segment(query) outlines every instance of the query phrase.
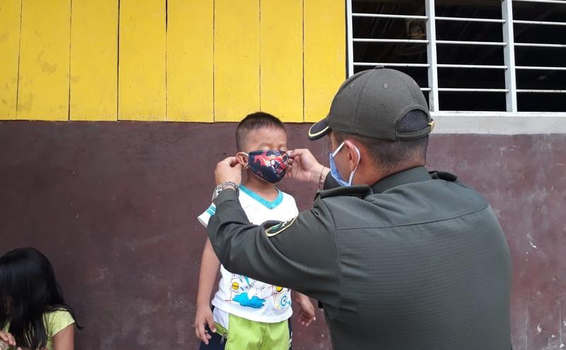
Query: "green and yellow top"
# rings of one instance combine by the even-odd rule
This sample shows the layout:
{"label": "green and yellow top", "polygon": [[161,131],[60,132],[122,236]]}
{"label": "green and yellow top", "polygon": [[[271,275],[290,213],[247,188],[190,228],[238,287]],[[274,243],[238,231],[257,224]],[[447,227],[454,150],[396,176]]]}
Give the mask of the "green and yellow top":
{"label": "green and yellow top", "polygon": [[[57,311],[49,312],[44,315],[44,322],[46,329],[48,340],[46,346],[46,350],[53,350],[53,337],[61,331],[70,325],[74,324],[75,321],[69,312],[62,310]],[[10,324],[9,323],[4,327],[3,331],[8,332]]]}

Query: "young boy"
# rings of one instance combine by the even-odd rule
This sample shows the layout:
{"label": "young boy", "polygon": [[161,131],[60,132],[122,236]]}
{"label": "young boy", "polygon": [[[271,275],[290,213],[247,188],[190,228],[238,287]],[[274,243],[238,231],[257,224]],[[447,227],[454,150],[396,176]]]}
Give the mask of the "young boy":
{"label": "young boy", "polygon": [[[292,314],[291,301],[291,291],[286,288],[271,285],[237,274],[233,274],[220,265],[208,238],[202,256],[197,299],[197,309],[195,319],[195,333],[202,341],[200,350],[232,349],[237,350],[288,350],[291,344],[290,318]],[[249,115],[241,121],[236,130],[237,158],[245,170],[242,183],[239,188],[239,199],[250,222],[257,225],[269,220],[285,221],[298,215],[298,210],[293,197],[278,190],[274,185],[284,177],[288,161],[287,148],[287,135],[283,122],[268,113],[258,112]],[[308,326],[314,319],[314,308],[308,297],[296,292],[296,301],[301,308],[300,323]],[[220,266],[221,278],[218,291],[212,301],[214,309],[210,309],[210,296]],[[214,203],[198,218],[205,227],[215,210]]]}

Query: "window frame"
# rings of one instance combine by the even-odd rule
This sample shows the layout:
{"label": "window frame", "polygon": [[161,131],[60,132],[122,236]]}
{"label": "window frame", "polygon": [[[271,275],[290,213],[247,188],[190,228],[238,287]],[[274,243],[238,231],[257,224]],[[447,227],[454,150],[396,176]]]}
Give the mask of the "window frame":
{"label": "window frame", "polygon": [[[516,43],[514,39],[514,24],[551,25],[566,26],[566,22],[513,20],[513,3],[523,2],[560,4],[566,6],[566,0],[501,0],[502,19],[454,17],[437,17],[435,13],[436,0],[425,0],[426,15],[410,15],[354,13],[352,9],[353,0],[346,0],[347,48],[347,76],[353,75],[355,66],[372,66],[381,65],[392,68],[399,67],[419,67],[428,69],[428,86],[421,89],[429,92],[429,104],[432,117],[439,121],[437,131],[449,133],[463,133],[461,132],[510,134],[525,133],[566,133],[566,110],[562,112],[518,112],[518,93],[558,93],[566,95],[566,90],[533,90],[517,88],[517,72],[521,70],[566,70],[566,67],[554,67],[516,66],[515,61],[515,47],[558,47],[566,49],[566,44],[552,44]],[[404,39],[362,39],[353,37],[353,22],[355,17],[372,17],[410,19],[418,19],[426,21],[426,40]],[[427,43],[427,63],[355,62],[353,48],[356,41]],[[505,89],[438,88],[438,69],[446,67],[472,69],[497,69],[505,71]],[[501,23],[503,30],[503,42],[472,42],[437,40],[436,33],[436,21],[467,21]],[[483,65],[437,64],[437,45],[497,45],[503,47],[504,65]],[[483,111],[440,110],[439,105],[439,92],[448,91],[479,91],[486,92],[505,92],[506,112]]]}

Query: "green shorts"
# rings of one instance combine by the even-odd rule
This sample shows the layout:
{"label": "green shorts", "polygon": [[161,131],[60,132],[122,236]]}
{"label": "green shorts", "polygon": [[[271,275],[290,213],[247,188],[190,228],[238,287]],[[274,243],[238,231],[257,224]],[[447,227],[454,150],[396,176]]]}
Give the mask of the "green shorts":
{"label": "green shorts", "polygon": [[253,321],[230,314],[229,317],[229,330],[216,323],[217,330],[217,334],[221,336],[225,342],[225,350],[290,350],[292,337],[290,329],[289,320],[282,321],[277,323],[266,323]]}

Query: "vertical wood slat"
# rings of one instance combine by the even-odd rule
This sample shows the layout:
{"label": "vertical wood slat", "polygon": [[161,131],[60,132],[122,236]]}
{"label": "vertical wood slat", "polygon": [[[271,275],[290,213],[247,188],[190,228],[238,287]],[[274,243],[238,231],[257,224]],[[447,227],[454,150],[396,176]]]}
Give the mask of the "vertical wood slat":
{"label": "vertical wood slat", "polygon": [[72,1],[72,10],[71,43],[70,116],[71,120],[117,120],[117,69],[118,37],[118,0],[98,0],[94,1]]}
{"label": "vertical wood slat", "polygon": [[69,96],[69,66],[71,14],[70,9],[70,0],[59,0],[41,1],[23,0],[22,11],[20,63],[17,119],[30,120],[68,120]]}
{"label": "vertical wood slat", "polygon": [[346,77],[345,16],[345,0],[304,0],[304,98],[305,102],[304,106],[305,122],[315,122],[325,117],[329,110],[332,99],[339,87]]}
{"label": "vertical wood slat", "polygon": [[213,88],[213,32],[214,0],[187,1],[183,0],[168,0],[167,56],[167,120],[172,121],[213,122],[214,105]]}
{"label": "vertical wood slat", "polygon": [[162,0],[146,0],[142,1],[130,0],[120,0],[119,57],[118,120],[166,121],[166,3]]}
{"label": "vertical wood slat", "polygon": [[215,91],[214,95],[215,107],[215,121],[239,121],[248,114],[260,110],[260,68],[259,1],[249,1],[215,0],[214,72]]}
{"label": "vertical wood slat", "polygon": [[0,3],[0,95],[0,120],[16,119],[17,84],[18,74],[19,47],[20,35],[21,0],[2,0]]}
{"label": "vertical wood slat", "polygon": [[261,0],[261,7],[261,109],[275,115],[285,122],[303,122],[303,0]]}

